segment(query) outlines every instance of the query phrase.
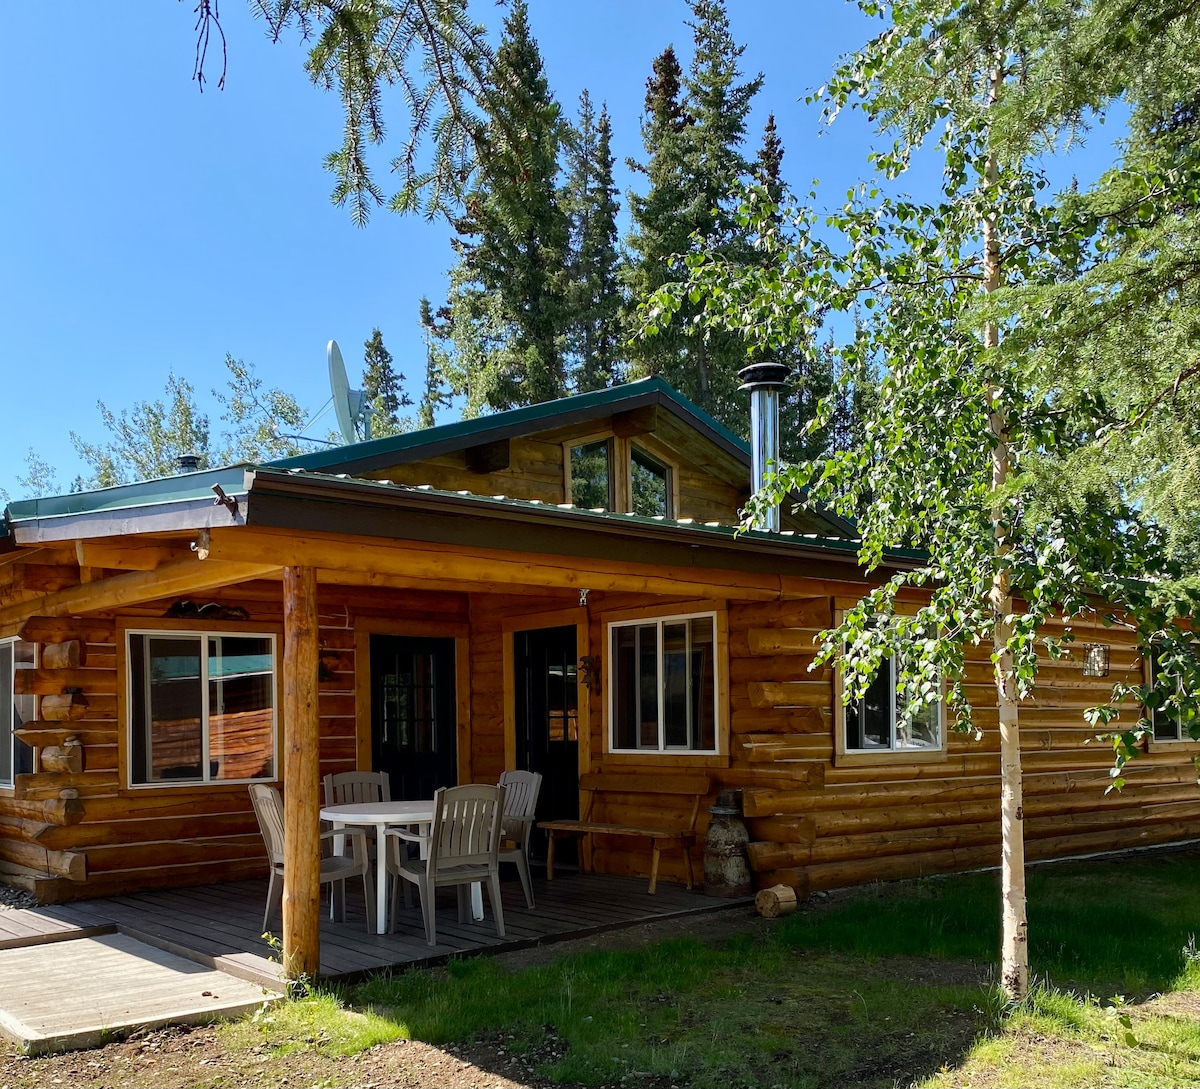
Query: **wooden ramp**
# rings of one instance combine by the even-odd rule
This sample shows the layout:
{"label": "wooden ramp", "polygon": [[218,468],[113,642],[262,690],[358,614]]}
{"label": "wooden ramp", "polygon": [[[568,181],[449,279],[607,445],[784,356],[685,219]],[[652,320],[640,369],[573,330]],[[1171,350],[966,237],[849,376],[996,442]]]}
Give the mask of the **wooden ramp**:
{"label": "wooden ramp", "polygon": [[135,1028],[204,1021],[240,1015],[280,996],[281,992],[156,947],[109,928],[114,932],[68,937],[59,930],[40,940],[30,935],[24,944],[15,944],[10,936],[0,950],[0,1033],[17,1043],[28,1055],[94,1046]]}

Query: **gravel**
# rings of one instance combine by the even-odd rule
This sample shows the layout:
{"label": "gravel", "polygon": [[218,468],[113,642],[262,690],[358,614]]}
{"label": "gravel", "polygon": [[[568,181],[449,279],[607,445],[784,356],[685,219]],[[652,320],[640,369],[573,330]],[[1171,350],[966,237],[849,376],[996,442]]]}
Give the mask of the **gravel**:
{"label": "gravel", "polygon": [[33,894],[24,890],[0,883],[0,911],[31,908],[37,906],[37,901]]}

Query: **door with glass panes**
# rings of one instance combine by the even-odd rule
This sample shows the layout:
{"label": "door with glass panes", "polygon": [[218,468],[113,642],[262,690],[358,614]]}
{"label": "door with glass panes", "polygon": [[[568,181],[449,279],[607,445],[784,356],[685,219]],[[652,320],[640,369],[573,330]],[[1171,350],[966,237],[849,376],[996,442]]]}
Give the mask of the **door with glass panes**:
{"label": "door with glass panes", "polygon": [[393,800],[431,799],[436,788],[457,784],[457,705],[455,691],[455,643],[453,639],[372,635],[370,639],[372,752],[372,770],[388,772]]}
{"label": "door with glass panes", "polygon": [[[516,750],[517,768],[542,773],[543,779],[537,807],[538,820],[575,819],[579,816],[578,666],[575,625],[516,632],[514,636]],[[535,829],[532,853],[544,858],[544,834]],[[572,839],[559,840],[565,861],[569,861]]]}

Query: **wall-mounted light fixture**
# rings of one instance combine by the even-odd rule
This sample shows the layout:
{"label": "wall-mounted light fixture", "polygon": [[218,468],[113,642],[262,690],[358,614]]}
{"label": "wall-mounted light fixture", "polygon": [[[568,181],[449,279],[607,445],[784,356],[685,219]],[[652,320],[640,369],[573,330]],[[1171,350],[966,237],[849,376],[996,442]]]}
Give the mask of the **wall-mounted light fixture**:
{"label": "wall-mounted light fixture", "polygon": [[1110,666],[1110,648],[1107,644],[1093,643],[1084,645],[1083,676],[1088,677],[1108,677]]}

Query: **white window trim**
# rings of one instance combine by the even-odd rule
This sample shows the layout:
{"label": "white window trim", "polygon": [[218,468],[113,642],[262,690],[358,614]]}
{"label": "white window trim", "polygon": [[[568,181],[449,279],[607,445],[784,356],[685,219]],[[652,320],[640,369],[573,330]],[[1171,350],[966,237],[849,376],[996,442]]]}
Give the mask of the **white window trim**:
{"label": "white window trim", "polygon": [[[1177,750],[1182,746],[1190,747],[1188,751],[1200,752],[1200,743],[1185,732],[1178,716],[1173,717],[1175,737],[1156,737],[1154,718],[1158,711],[1143,706],[1143,713],[1150,722],[1151,729],[1147,737],[1147,752],[1162,751],[1169,747]],[[1154,684],[1154,669],[1156,661],[1156,649],[1152,644],[1144,656],[1144,680],[1149,687]],[[1180,679],[1175,677],[1177,686],[1182,683]],[[1165,749],[1158,749],[1161,745]]]}
{"label": "white window trim", "polygon": [[[9,676],[0,679],[0,684],[7,685],[10,701],[10,716],[14,717],[18,695],[15,691],[15,676],[18,669],[30,669],[37,668],[38,660],[38,648],[34,643],[34,663],[17,663],[16,648],[17,643],[26,641],[17,636],[0,639],[0,645],[7,645],[11,647]],[[7,746],[9,758],[9,775],[7,779],[0,778],[0,789],[9,790],[14,789],[17,772],[17,740],[13,734],[13,721],[7,721],[0,725],[2,732],[2,743]]]}
{"label": "white window trim", "polygon": [[15,701],[15,650],[16,638],[0,640],[0,646],[8,645],[12,648],[10,655],[10,666],[7,676],[0,678],[0,684],[7,687],[10,701],[9,720],[2,723],[0,727],[3,731],[2,742],[7,746],[9,759],[8,764],[9,771],[7,777],[0,777],[0,788],[12,789],[15,785],[15,739],[11,732],[15,716],[12,707],[12,701]]}
{"label": "white window trim", "polygon": [[[280,775],[279,730],[279,639],[275,632],[261,630],[186,628],[129,628],[124,631],[126,672],[126,706],[129,710],[126,734],[126,750],[129,755],[125,778],[130,790],[193,789],[277,781]],[[134,720],[132,641],[145,636],[180,639],[193,638],[204,641],[203,650],[207,650],[207,638],[269,639],[271,649],[272,677],[271,735],[272,775],[247,779],[212,778],[210,772],[210,721],[208,661],[208,653],[201,653],[201,735],[202,739],[201,778],[184,780],[167,779],[139,782],[134,779],[133,732],[137,725]],[[149,671],[145,673],[144,707],[150,707]],[[146,732],[147,751],[151,751],[150,721],[140,724]]]}
{"label": "white window trim", "polygon": [[834,763],[845,765],[861,765],[945,761],[948,757],[948,727],[944,679],[940,683],[940,692],[937,705],[939,736],[939,746],[922,748],[894,748],[897,717],[896,696],[896,682],[897,668],[896,655],[885,660],[890,664],[889,692],[891,748],[852,749],[847,746],[847,725],[843,666],[839,660],[834,672]]}
{"label": "white window trim", "polygon": [[[607,725],[606,750],[611,754],[648,756],[717,756],[721,750],[721,719],[720,712],[722,687],[719,621],[717,611],[696,612],[634,618],[606,623],[605,630],[607,652],[610,658],[606,684]],[[700,749],[683,746],[667,746],[664,742],[665,727],[663,677],[663,651],[662,628],[664,624],[709,617],[713,628],[713,700],[714,748]],[[612,657],[614,630],[618,628],[643,626],[657,624],[659,634],[657,643],[656,674],[658,741],[658,748],[622,748],[616,746],[616,710],[615,706],[616,670]]]}

